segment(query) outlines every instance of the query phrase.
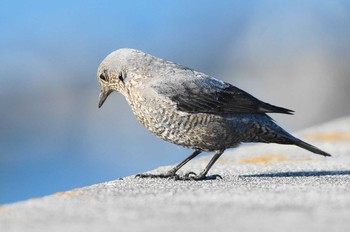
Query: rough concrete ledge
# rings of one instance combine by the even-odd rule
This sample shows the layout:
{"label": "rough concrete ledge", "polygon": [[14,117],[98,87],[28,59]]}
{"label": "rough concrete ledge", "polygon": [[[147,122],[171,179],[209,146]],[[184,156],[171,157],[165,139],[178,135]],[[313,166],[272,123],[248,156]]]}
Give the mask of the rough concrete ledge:
{"label": "rough concrete ledge", "polygon": [[[0,206],[0,231],[133,231],[275,231],[350,231],[350,117],[340,119],[303,131],[297,135],[332,154],[331,158],[322,157],[292,146],[272,145],[261,144],[241,147],[225,153],[212,169],[210,174],[220,174],[224,179],[197,182],[191,181],[179,181],[159,179],[139,179],[132,176],[121,179],[44,197],[8,205]],[[183,171],[200,171],[211,156],[206,156],[195,160],[186,165]],[[170,167],[161,167],[153,172],[160,172]]]}

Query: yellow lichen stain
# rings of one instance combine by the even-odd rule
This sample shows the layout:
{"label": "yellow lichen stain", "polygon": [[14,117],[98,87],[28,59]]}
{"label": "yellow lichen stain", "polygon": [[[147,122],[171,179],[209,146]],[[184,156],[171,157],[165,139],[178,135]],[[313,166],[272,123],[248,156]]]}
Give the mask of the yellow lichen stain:
{"label": "yellow lichen stain", "polygon": [[307,134],[306,133],[305,138],[316,141],[330,142],[341,141],[345,141],[350,140],[350,132],[330,132],[328,133],[321,133]]}
{"label": "yellow lichen stain", "polygon": [[[227,159],[223,158],[218,160],[217,163],[220,164],[254,164],[267,165],[273,162],[306,162],[313,161],[316,159],[310,158],[289,158],[286,154],[282,153],[267,153],[269,154],[265,154],[257,156],[246,158],[235,160]],[[202,162],[208,163],[210,159],[208,158],[202,158]]]}
{"label": "yellow lichen stain", "polygon": [[246,158],[238,160],[238,163],[245,164],[262,164],[266,165],[271,162],[279,162],[290,161],[285,154],[266,154],[262,155],[253,157]]}
{"label": "yellow lichen stain", "polygon": [[60,197],[68,197],[77,196],[78,194],[77,192],[73,191],[67,191],[63,192],[58,192],[54,194],[55,196]]}
{"label": "yellow lichen stain", "polygon": [[280,153],[276,153],[278,154],[265,154],[258,156],[241,159],[237,161],[238,163],[243,164],[257,164],[268,165],[269,163],[276,162],[305,162],[314,160],[311,158],[295,159],[297,158],[289,158],[286,154]]}

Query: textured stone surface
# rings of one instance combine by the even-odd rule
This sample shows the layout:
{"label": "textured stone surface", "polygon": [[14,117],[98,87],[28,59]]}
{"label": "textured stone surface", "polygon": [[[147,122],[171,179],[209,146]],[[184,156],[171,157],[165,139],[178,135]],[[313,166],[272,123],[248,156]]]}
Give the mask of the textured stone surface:
{"label": "textured stone surface", "polygon": [[[132,176],[119,180],[112,181],[36,199],[0,206],[0,231],[166,231],[239,231],[243,230],[260,231],[350,231],[350,117],[348,117],[309,129],[296,134],[304,139],[332,154],[332,158],[326,158],[292,146],[258,144],[245,146],[226,152],[208,174],[222,174],[223,180],[198,181],[178,181],[162,179],[137,179]],[[211,156],[204,156],[191,162],[183,168],[183,172],[191,170],[200,171]],[[170,167],[162,167],[152,172],[162,172]]]}

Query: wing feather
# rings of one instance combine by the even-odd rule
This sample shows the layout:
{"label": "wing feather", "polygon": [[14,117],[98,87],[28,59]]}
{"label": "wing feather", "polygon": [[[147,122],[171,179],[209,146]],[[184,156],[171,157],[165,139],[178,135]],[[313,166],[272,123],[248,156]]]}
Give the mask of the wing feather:
{"label": "wing feather", "polygon": [[276,113],[293,114],[292,110],[276,106],[263,102],[246,92],[230,84],[226,83],[205,75],[198,77],[198,72],[195,78],[178,78],[170,79],[166,82],[162,82],[162,85],[152,85],[153,89],[155,89],[157,93],[176,103],[178,110],[193,113],[227,114],[244,113],[260,114],[271,113]]}

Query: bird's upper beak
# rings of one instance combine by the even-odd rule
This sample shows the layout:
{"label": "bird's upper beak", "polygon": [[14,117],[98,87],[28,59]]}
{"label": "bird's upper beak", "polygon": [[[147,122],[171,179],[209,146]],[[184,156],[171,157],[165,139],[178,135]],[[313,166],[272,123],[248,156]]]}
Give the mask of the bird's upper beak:
{"label": "bird's upper beak", "polygon": [[99,97],[99,102],[98,107],[100,108],[103,104],[112,91],[113,90],[107,89],[102,89],[100,94]]}

